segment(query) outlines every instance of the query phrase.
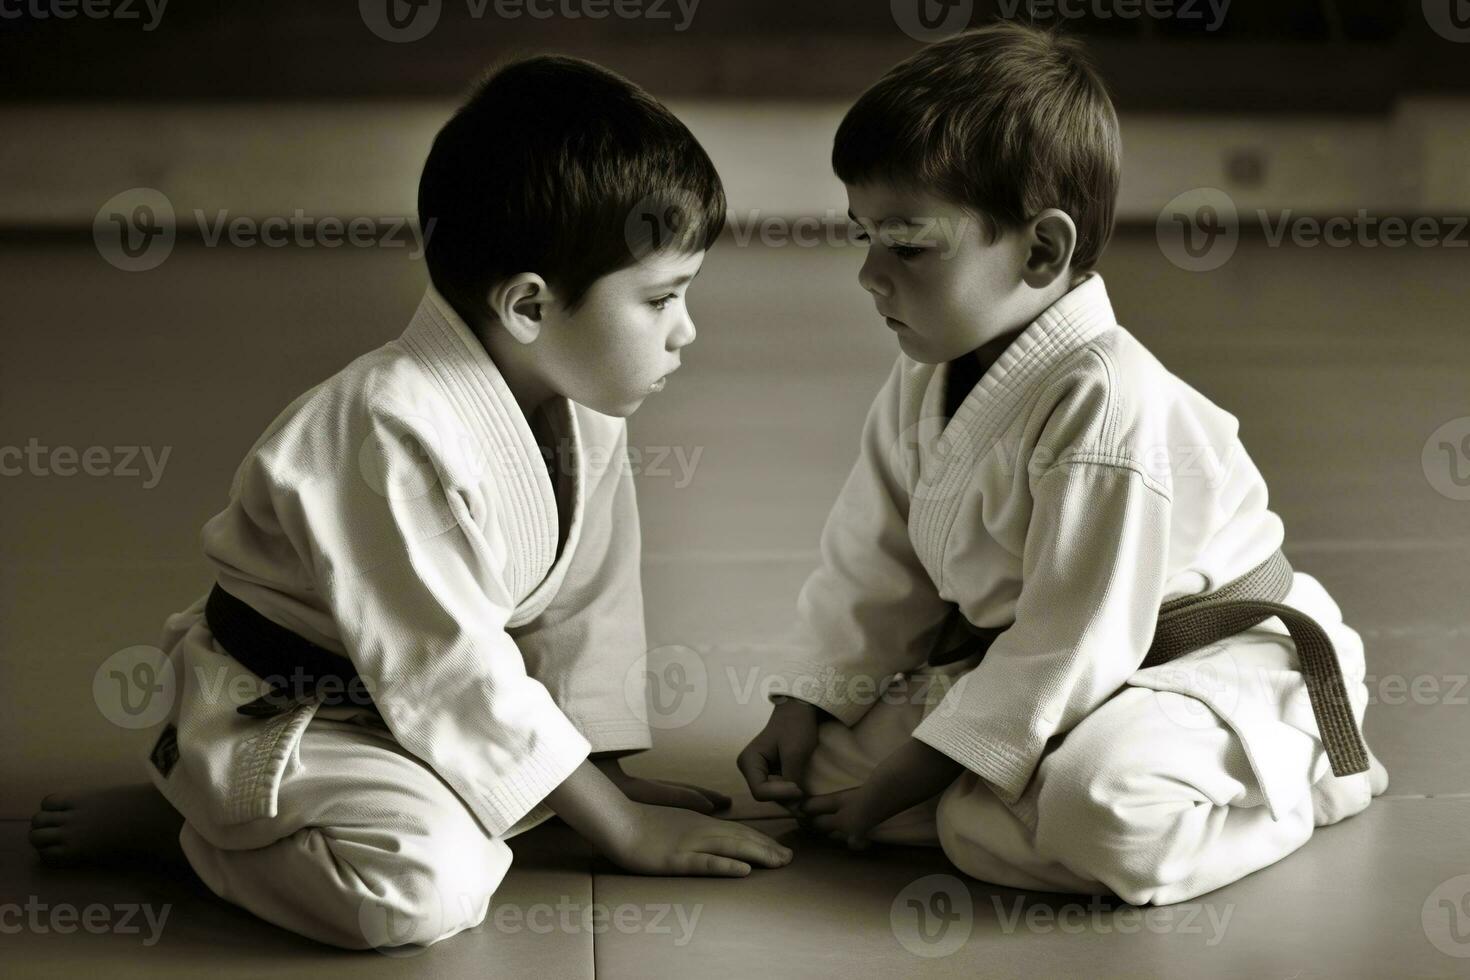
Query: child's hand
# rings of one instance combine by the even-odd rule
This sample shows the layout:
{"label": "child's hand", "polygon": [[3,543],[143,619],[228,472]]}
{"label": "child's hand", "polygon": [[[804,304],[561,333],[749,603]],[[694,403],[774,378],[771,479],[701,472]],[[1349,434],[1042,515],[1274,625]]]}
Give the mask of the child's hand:
{"label": "child's hand", "polygon": [[820,721],[818,708],[802,701],[786,700],[776,703],[765,727],[738,756],[737,764],[755,800],[779,802],[789,807],[806,796],[803,787],[806,765],[817,743],[817,729]]}
{"label": "child's hand", "polygon": [[754,866],[777,868],[790,862],[793,852],[761,832],[735,822],[722,820],[678,808],[633,803],[629,818],[620,832],[613,835],[603,848],[605,854],[625,870],[646,875],[743,877],[749,874]]}
{"label": "child's hand", "polygon": [[803,826],[824,834],[829,838],[846,844],[851,851],[867,850],[870,845],[867,835],[883,818],[871,805],[869,787],[872,783],[855,788],[811,797],[801,805],[798,818]]}
{"label": "child's hand", "polygon": [[910,737],[876,767],[866,783],[858,788],[812,797],[801,806],[798,819],[803,826],[844,842],[853,850],[865,850],[869,844],[867,835],[876,826],[907,809],[939,795],[963,773],[962,765],[922,742]]}
{"label": "child's hand", "polygon": [[652,805],[684,808],[707,814],[727,808],[731,802],[730,797],[716,791],[686,783],[662,780],[648,779],[627,774],[616,759],[598,759],[594,761],[598,767],[628,799],[634,802]]}

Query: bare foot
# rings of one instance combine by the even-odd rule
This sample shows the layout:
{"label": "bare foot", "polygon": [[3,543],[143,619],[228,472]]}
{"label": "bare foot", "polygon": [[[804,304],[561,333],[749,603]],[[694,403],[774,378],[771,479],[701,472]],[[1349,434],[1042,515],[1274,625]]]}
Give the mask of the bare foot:
{"label": "bare foot", "polygon": [[68,790],[47,795],[31,820],[30,841],[44,864],[55,867],[86,865],[188,865],[177,839],[184,819],[151,784],[141,783],[98,789]]}

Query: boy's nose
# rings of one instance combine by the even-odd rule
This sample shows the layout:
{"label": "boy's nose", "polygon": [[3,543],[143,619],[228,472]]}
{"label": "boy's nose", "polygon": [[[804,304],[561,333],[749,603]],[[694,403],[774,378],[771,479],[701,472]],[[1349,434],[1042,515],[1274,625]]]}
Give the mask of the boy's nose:
{"label": "boy's nose", "polygon": [[891,294],[891,286],[887,279],[874,270],[874,253],[871,248],[867,254],[858,275],[858,280],[861,287],[872,294],[886,297]]}
{"label": "boy's nose", "polygon": [[666,349],[670,351],[677,351],[693,342],[697,334],[692,318],[686,315],[668,338]]}

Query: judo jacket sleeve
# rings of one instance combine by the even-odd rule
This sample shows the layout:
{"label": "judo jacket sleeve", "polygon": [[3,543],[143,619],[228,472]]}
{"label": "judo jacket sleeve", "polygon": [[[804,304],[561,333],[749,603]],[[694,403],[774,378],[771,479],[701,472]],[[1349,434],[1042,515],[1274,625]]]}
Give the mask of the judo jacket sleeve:
{"label": "judo jacket sleeve", "polygon": [[279,501],[274,509],[310,531],[293,535],[339,629],[343,645],[372,694],[391,733],[402,746],[430,766],[465,801],[489,833],[500,836],[555,788],[588,756],[589,745],[542,684],[528,674],[520,650],[505,629],[517,603],[513,588],[520,536],[482,480],[457,479],[436,450],[434,434],[416,431],[412,416],[372,410],[353,420],[367,429],[330,444],[352,447],[352,458],[327,462],[335,478],[293,482],[294,500]]}
{"label": "judo jacket sleeve", "polygon": [[1152,639],[1162,598],[1169,546],[1170,501],[1154,482],[1125,459],[1073,451],[1051,457],[1060,461],[1031,481],[1033,504],[1023,555],[1023,579],[1013,624],[995,640],[982,661],[956,684],[913,734],[990,782],[1004,801],[1014,803],[1022,794],[1051,739],[1064,734],[1116,692],[1139,667]]}

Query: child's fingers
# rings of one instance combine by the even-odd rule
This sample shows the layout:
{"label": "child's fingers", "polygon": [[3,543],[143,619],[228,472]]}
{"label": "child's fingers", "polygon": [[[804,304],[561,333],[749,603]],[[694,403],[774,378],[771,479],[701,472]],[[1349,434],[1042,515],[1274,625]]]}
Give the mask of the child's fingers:
{"label": "child's fingers", "polygon": [[773,838],[762,832],[746,825],[733,821],[723,821],[723,826],[719,828],[721,832],[720,836],[737,837],[780,850],[786,850],[786,848]]}
{"label": "child's fingers", "polygon": [[753,871],[748,863],[717,854],[697,852],[687,852],[677,856],[675,860],[676,873],[687,875],[700,875],[730,877],[746,877]]}
{"label": "child's fingers", "polygon": [[753,747],[747,747],[737,758],[737,767],[740,771],[753,795],[758,799],[763,799],[756,791],[770,779],[770,761],[757,749]]}
{"label": "child's fingers", "polygon": [[696,846],[703,852],[742,861],[752,865],[759,865],[769,868],[781,867],[790,862],[793,856],[793,851],[768,839],[763,841],[746,837],[713,837],[704,839]]}
{"label": "child's fingers", "polygon": [[793,851],[770,836],[749,826],[733,821],[725,821],[715,834],[716,838],[741,840],[761,849],[781,859],[781,864],[790,861]]}
{"label": "child's fingers", "polygon": [[732,802],[730,797],[717,791],[693,784],[671,781],[662,781],[668,785],[680,787],[694,792],[702,796],[709,801],[714,810],[721,810],[730,806]]}
{"label": "child's fingers", "polygon": [[792,749],[782,754],[782,772],[785,777],[794,784],[801,785],[805,780],[805,771],[809,760],[810,750],[800,750]]}
{"label": "child's fingers", "polygon": [[791,781],[779,778],[772,778],[760,784],[752,786],[752,795],[756,800],[771,802],[796,801],[801,799],[804,795],[799,785]]}
{"label": "child's fingers", "polygon": [[809,797],[802,806],[803,812],[810,816],[833,814],[840,810],[842,805],[842,793],[832,793]]}
{"label": "child's fingers", "polygon": [[809,817],[809,826],[817,832],[829,835],[839,834],[839,818],[837,814],[826,814],[822,815]]}
{"label": "child's fingers", "polygon": [[656,805],[678,807],[708,814],[718,809],[708,797],[695,788],[681,784],[649,780],[640,794],[641,802]]}

